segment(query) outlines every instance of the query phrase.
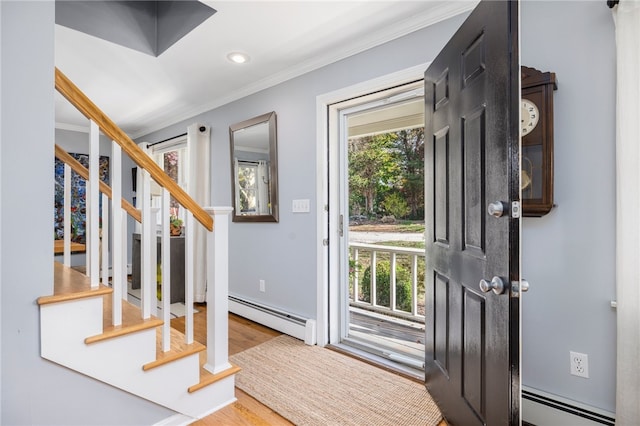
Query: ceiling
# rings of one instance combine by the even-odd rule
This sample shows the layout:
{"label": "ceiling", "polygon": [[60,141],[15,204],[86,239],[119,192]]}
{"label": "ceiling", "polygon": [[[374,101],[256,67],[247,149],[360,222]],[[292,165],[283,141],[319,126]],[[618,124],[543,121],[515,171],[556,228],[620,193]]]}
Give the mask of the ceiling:
{"label": "ceiling", "polygon": [[[388,1],[384,0],[354,1],[248,1],[202,1],[217,12],[156,57],[59,25],[55,29],[55,65],[81,89],[114,121],[133,138],[139,137],[362,51],[470,9],[478,1]],[[86,131],[89,123],[61,96],[56,94],[56,128]],[[251,59],[245,64],[234,64],[227,60],[227,54],[236,51],[245,52]]]}

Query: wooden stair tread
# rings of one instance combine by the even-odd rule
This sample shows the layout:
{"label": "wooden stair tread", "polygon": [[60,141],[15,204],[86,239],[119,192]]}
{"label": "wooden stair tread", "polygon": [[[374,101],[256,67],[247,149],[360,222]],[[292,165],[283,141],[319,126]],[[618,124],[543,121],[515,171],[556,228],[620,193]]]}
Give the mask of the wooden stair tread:
{"label": "wooden stair tread", "polygon": [[108,286],[100,285],[94,288],[91,287],[89,277],[69,267],[65,266],[61,263],[54,261],[54,290],[53,295],[42,296],[38,298],[37,303],[41,305],[79,299],[83,298],[100,296],[111,293],[112,289]]}
{"label": "wooden stair tread", "polygon": [[[64,240],[54,240],[54,254],[63,254],[64,252]],[[86,248],[85,244],[78,243],[74,242],[71,242],[70,248],[71,252],[85,252]]]}
{"label": "wooden stair tread", "polygon": [[157,317],[151,316],[147,319],[142,319],[140,308],[122,299],[122,324],[118,326],[112,326],[112,294],[107,294],[103,296],[103,333],[98,335],[87,337],[84,343],[89,344],[128,334],[138,332],[163,325],[163,321]]}
{"label": "wooden stair tread", "polygon": [[188,388],[188,392],[192,393],[214,383],[237,373],[242,370],[239,366],[233,365],[225,370],[216,374],[214,374],[204,368],[204,365],[206,365],[207,357],[206,351],[200,353],[199,357],[200,363],[200,380],[198,384],[193,385]]}
{"label": "wooden stair tread", "polygon": [[177,330],[170,328],[170,350],[165,353],[162,349],[162,329],[157,327],[156,346],[156,360],[152,362],[145,364],[142,369],[146,371],[185,357],[195,354],[199,352],[206,351],[206,347],[197,341],[191,344],[185,344],[185,336]]}

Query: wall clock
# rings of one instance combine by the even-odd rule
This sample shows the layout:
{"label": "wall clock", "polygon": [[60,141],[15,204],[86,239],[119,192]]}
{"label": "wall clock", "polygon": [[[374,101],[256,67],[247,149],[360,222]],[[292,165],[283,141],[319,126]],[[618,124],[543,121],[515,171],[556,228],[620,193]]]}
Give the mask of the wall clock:
{"label": "wall clock", "polygon": [[522,140],[521,159],[521,174],[522,212],[524,216],[531,216],[538,217],[547,214],[553,206],[553,93],[557,88],[555,73],[551,72],[542,72],[533,68],[521,66],[521,134]]}

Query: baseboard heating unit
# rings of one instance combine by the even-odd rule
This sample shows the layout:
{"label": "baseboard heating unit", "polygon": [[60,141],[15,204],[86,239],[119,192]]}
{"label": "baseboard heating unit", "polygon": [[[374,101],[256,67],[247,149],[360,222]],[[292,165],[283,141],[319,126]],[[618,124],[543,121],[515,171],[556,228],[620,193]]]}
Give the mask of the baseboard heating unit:
{"label": "baseboard heating unit", "polygon": [[302,340],[309,345],[316,345],[316,324],[315,320],[305,318],[270,307],[229,295],[228,299],[230,312],[286,334]]}
{"label": "baseboard heating unit", "polygon": [[592,407],[551,394],[523,386],[522,391],[522,415],[523,421],[529,424],[538,426],[551,425],[591,426],[604,425],[614,426],[615,422],[614,413]]}

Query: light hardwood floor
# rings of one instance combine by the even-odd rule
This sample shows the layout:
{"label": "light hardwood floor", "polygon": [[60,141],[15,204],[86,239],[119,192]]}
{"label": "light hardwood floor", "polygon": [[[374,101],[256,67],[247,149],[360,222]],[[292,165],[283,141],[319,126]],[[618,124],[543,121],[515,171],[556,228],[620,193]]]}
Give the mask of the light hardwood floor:
{"label": "light hardwood floor", "polygon": [[[218,426],[223,425],[227,426],[272,425],[276,426],[293,424],[246,393],[236,387],[236,402],[192,424],[199,426]],[[233,314],[229,314],[229,355],[232,355],[262,343],[277,336],[281,333]],[[199,312],[194,315],[194,340],[206,345],[206,305],[196,303],[195,308]],[[184,317],[171,319],[171,326],[184,333],[185,324]]]}
{"label": "light hardwood floor", "polygon": [[[236,402],[192,424],[199,426],[248,426],[252,425],[257,426],[274,425],[272,426],[293,425],[289,421],[241,390],[236,388]],[[279,332],[233,314],[229,314],[229,356],[260,344],[282,334]],[[194,340],[206,345],[206,304],[195,304],[195,309],[199,311],[194,316]],[[184,333],[185,323],[184,317],[171,319],[171,326]],[[447,426],[446,422],[442,421],[439,426]]]}

